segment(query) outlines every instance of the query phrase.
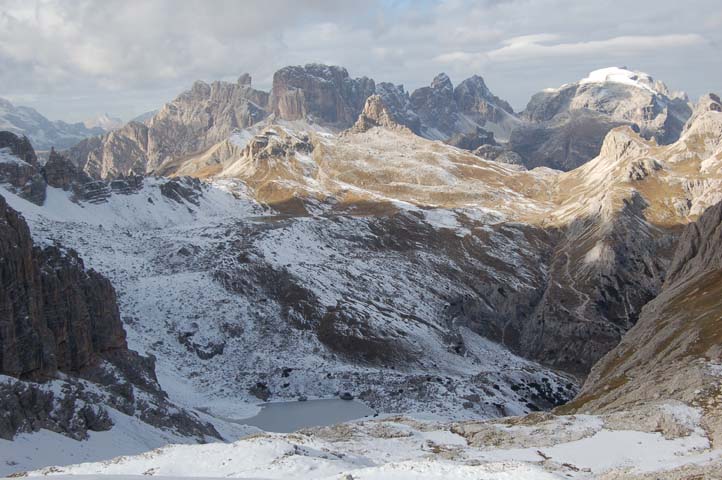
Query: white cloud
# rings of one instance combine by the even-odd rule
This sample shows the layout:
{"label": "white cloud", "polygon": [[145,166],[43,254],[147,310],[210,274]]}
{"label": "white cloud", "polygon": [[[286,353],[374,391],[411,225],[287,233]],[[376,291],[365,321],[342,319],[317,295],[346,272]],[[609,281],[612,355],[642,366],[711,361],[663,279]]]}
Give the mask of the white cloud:
{"label": "white cloud", "polygon": [[[582,2],[575,0],[394,1],[310,0],[145,0],[0,0],[0,96],[37,99],[30,104],[53,118],[82,119],[104,111],[127,118],[166,101],[195,80],[233,79],[243,72],[251,73],[257,86],[268,88],[274,71],[285,65],[317,61],[341,64],[354,76],[368,75],[378,80],[404,84],[410,89],[426,84],[443,68],[456,83],[473,74],[481,74],[495,92],[520,107],[538,89],[578,79],[592,69],[618,63],[649,72],[678,88],[687,88],[694,94],[719,88],[708,83],[722,76],[722,69],[714,43],[722,44],[722,36],[713,19],[721,13],[716,0],[690,0],[681,6],[677,0]],[[588,40],[591,31],[597,40]]]}
{"label": "white cloud", "polygon": [[590,55],[598,55],[610,53],[642,53],[655,50],[662,51],[670,48],[685,47],[700,45],[705,43],[704,38],[697,34],[677,34],[673,35],[641,36],[622,36],[601,40],[551,44],[546,42],[558,39],[557,35],[538,35],[522,37],[518,37],[507,42],[503,47],[490,51],[485,54],[490,60],[519,60],[532,57],[579,56]]}

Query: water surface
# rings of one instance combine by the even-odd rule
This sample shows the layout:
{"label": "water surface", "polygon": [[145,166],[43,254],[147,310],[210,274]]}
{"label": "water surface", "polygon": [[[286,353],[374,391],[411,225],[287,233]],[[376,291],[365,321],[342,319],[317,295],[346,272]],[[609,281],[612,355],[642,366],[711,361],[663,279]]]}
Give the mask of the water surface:
{"label": "water surface", "polygon": [[254,426],[268,432],[289,433],[305,427],[326,426],[358,419],[377,413],[362,402],[354,400],[350,401],[337,399],[321,399],[316,400],[285,402],[275,402],[262,405],[262,410],[255,416],[237,421],[237,423]]}

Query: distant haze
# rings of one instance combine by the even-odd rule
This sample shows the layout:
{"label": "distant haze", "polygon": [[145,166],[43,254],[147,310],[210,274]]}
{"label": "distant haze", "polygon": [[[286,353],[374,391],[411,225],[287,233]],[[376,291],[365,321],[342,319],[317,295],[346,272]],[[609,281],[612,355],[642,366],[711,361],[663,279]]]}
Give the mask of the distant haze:
{"label": "distant haze", "polygon": [[430,1],[388,0],[351,1],[323,0],[300,1],[294,0],[235,1],[231,0],[73,0],[0,0],[0,95],[18,105],[32,106],[51,119],[81,121],[107,112],[126,120],[161,105],[198,80],[235,79],[245,71],[253,75],[255,87],[269,89],[274,71],[286,65],[316,62],[346,66],[352,76],[368,76],[377,80],[404,84],[410,90],[429,83],[435,74],[445,71],[455,84],[473,74],[481,74],[494,93],[510,102],[519,111],[534,92],[584,77],[590,70],[613,65],[645,71],[675,90],[685,90],[694,98],[709,91],[722,92],[722,3],[718,0],[645,0],[627,1],[532,0]]}

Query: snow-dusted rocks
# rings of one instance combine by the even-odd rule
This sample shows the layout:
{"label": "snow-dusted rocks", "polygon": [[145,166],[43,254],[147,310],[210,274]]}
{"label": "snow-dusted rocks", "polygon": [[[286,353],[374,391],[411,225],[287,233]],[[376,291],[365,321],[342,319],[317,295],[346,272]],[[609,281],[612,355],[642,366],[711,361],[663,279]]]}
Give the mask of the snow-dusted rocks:
{"label": "snow-dusted rocks", "polygon": [[38,162],[36,154],[29,140],[25,137],[20,137],[8,131],[0,131],[0,183],[5,183],[16,192],[37,203],[42,203],[44,196],[44,181],[38,173]]}
{"label": "snow-dusted rocks", "polygon": [[155,378],[154,361],[128,349],[114,290],[109,280],[94,270],[87,269],[75,250],[66,250],[57,245],[35,248],[24,219],[0,197],[0,279],[0,309],[3,313],[0,326],[0,438],[11,441],[17,434],[35,432],[42,429],[60,433],[79,440],[87,437],[89,431],[107,431],[114,425],[110,410],[140,418],[143,422],[202,440],[207,436],[219,437],[215,429],[191,414],[170,404]]}
{"label": "snow-dusted rocks", "polygon": [[364,132],[375,127],[383,127],[393,129],[399,129],[404,128],[403,119],[399,118],[393,110],[387,106],[381,95],[376,94],[367,98],[363,109],[352,129],[354,132]]}

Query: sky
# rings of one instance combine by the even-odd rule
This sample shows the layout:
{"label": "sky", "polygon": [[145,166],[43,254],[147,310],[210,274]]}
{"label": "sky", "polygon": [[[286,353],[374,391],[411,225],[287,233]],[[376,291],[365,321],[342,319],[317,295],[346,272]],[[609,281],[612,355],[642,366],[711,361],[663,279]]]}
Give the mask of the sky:
{"label": "sky", "polygon": [[589,71],[608,66],[623,66],[648,73],[674,90],[685,90],[693,99],[706,92],[722,92],[722,0],[448,0],[305,0],[0,0],[0,96],[18,105],[32,106],[52,120],[81,121],[106,112],[125,120],[161,106],[198,80],[234,80],[243,72],[251,73],[255,88],[269,89],[274,71],[284,66],[318,62],[345,66],[353,77],[363,76],[404,85],[408,91],[429,84],[434,75],[445,71],[455,84],[472,75],[481,74],[492,91],[521,111],[534,92],[584,78]]}

